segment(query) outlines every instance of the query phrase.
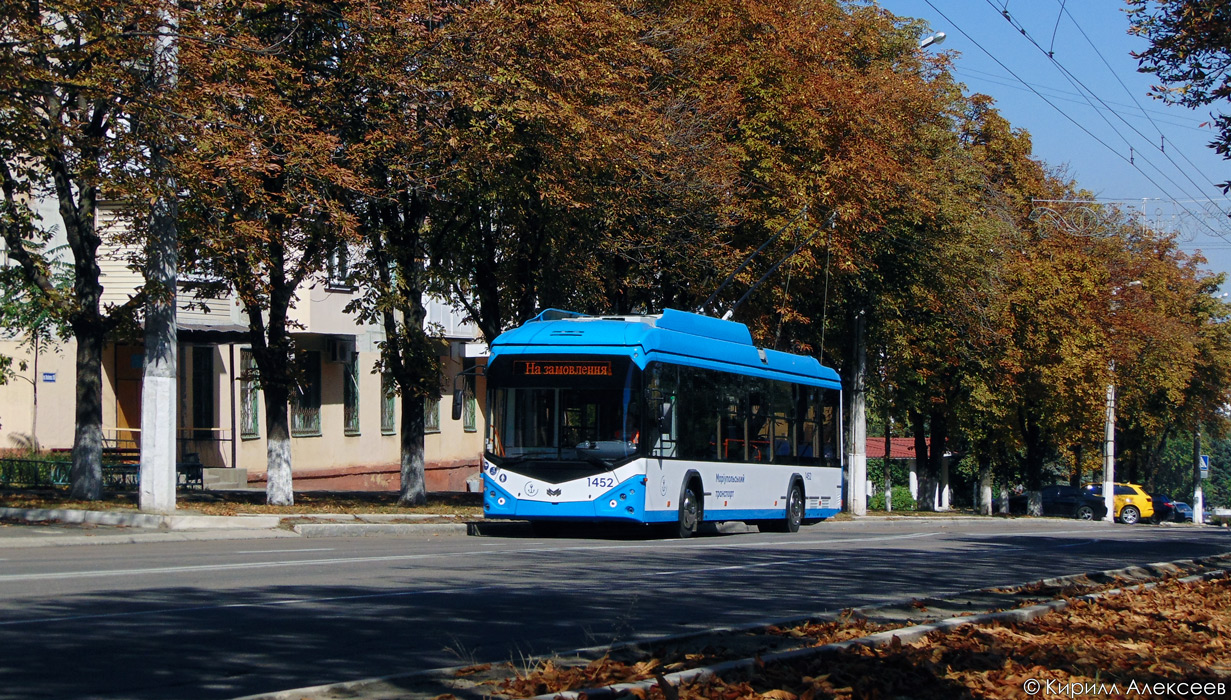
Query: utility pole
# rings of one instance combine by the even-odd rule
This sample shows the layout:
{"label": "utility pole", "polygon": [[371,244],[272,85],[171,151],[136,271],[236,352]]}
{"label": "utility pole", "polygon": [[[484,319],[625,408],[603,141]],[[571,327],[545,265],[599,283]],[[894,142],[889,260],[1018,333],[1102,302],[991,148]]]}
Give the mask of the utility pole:
{"label": "utility pole", "polygon": [[[175,511],[176,459],[178,344],[176,308],[178,251],[177,220],[177,183],[167,158],[170,142],[156,122],[148,132],[151,157],[151,175],[157,192],[151,212],[150,238],[147,243],[145,338],[142,387],[139,488],[139,507],[144,511],[167,513]],[[170,93],[176,88],[178,68],[178,50],[173,36],[177,25],[174,0],[164,0],[154,54],[152,81],[155,92]]]}
{"label": "utility pole", "polygon": [[851,418],[849,434],[848,462],[849,466],[848,479],[848,493],[850,512],[855,515],[866,515],[867,462],[866,445],[866,312],[862,310],[856,313],[854,321],[853,375],[851,385]]}
{"label": "utility pole", "polygon": [[1193,446],[1193,476],[1194,480],[1193,515],[1193,522],[1202,525],[1204,518],[1203,488],[1201,470],[1202,463],[1201,456],[1201,430],[1199,425],[1194,433]]}
{"label": "utility pole", "polygon": [[1104,520],[1114,522],[1115,515],[1114,500],[1114,470],[1116,390],[1114,380],[1115,363],[1113,359],[1110,363],[1113,380],[1107,386],[1105,432],[1103,482],[1103,492],[1104,502],[1107,510]]}

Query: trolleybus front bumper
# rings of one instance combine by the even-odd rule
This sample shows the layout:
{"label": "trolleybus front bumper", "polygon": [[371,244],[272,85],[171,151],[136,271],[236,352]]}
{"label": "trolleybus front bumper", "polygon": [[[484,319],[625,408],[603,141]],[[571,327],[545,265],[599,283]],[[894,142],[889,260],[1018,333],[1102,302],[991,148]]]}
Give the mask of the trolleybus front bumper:
{"label": "trolleybus front bumper", "polygon": [[501,519],[543,519],[640,522],[646,522],[644,476],[637,476],[627,479],[591,501],[564,501],[534,500],[516,497],[499,485],[485,473],[483,478],[484,488],[484,514],[486,518]]}

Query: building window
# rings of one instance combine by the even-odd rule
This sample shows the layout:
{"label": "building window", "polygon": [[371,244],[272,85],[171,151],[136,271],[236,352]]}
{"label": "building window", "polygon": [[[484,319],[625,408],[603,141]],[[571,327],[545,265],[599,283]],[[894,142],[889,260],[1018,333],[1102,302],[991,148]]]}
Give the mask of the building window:
{"label": "building window", "polygon": [[216,423],[214,351],[213,346],[192,346],[192,400],[193,440],[211,440],[215,438],[214,430]]}
{"label": "building window", "polygon": [[329,254],[327,268],[327,287],[331,289],[346,290],[351,289],[348,249],[344,245],[335,249]]}
{"label": "building window", "polygon": [[440,433],[440,396],[435,397],[425,397],[425,421],[424,425],[426,433]]}
{"label": "building window", "polygon": [[241,439],[256,439],[260,437],[259,416],[259,387],[257,367],[254,355],[250,349],[242,349],[240,355],[240,431]]}
{"label": "building window", "polygon": [[321,353],[313,351],[300,354],[299,361],[302,374],[299,385],[292,389],[290,405],[291,433],[293,437],[309,437],[321,435],[320,419],[321,397]]}
{"label": "building window", "polygon": [[381,382],[382,390],[381,412],[380,416],[381,424],[381,434],[386,435],[396,435],[396,394],[393,379],[387,374],[382,374]]}
{"label": "building window", "polygon": [[477,432],[477,416],[476,383],[474,371],[475,363],[474,358],[465,358],[463,362],[464,382],[464,399],[462,415],[463,419],[463,428],[465,432]]}
{"label": "building window", "polygon": [[343,365],[344,385],[344,435],[360,435],[359,377],[359,366],[357,354],[352,354],[350,360]]}

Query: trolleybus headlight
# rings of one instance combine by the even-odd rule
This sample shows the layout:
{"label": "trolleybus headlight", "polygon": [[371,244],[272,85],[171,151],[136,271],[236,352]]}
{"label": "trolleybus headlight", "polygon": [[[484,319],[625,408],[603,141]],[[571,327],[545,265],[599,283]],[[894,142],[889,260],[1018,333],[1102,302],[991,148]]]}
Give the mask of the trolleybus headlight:
{"label": "trolleybus headlight", "polygon": [[623,493],[621,493],[619,497],[621,501],[622,500],[626,500],[627,498],[627,494]]}
{"label": "trolleybus headlight", "polygon": [[612,499],[609,504],[610,508],[614,508],[618,506],[618,502],[614,499]]}
{"label": "trolleybus headlight", "polygon": [[626,510],[630,514],[635,512],[635,510],[632,506],[628,506],[627,505]]}
{"label": "trolleybus headlight", "polygon": [[506,498],[500,497],[497,501],[498,504],[503,506],[506,502]]}

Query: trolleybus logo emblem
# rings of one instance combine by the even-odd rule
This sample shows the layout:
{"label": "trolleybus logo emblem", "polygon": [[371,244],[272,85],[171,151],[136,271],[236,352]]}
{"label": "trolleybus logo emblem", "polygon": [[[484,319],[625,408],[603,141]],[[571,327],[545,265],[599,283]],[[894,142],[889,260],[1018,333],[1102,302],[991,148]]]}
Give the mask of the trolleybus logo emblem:
{"label": "trolleybus logo emblem", "polygon": [[562,490],[558,488],[556,489],[547,489],[546,493],[549,496],[561,496]]}
{"label": "trolleybus logo emblem", "polygon": [[537,495],[537,487],[531,482],[527,482],[524,488],[524,491],[527,495],[532,497]]}

